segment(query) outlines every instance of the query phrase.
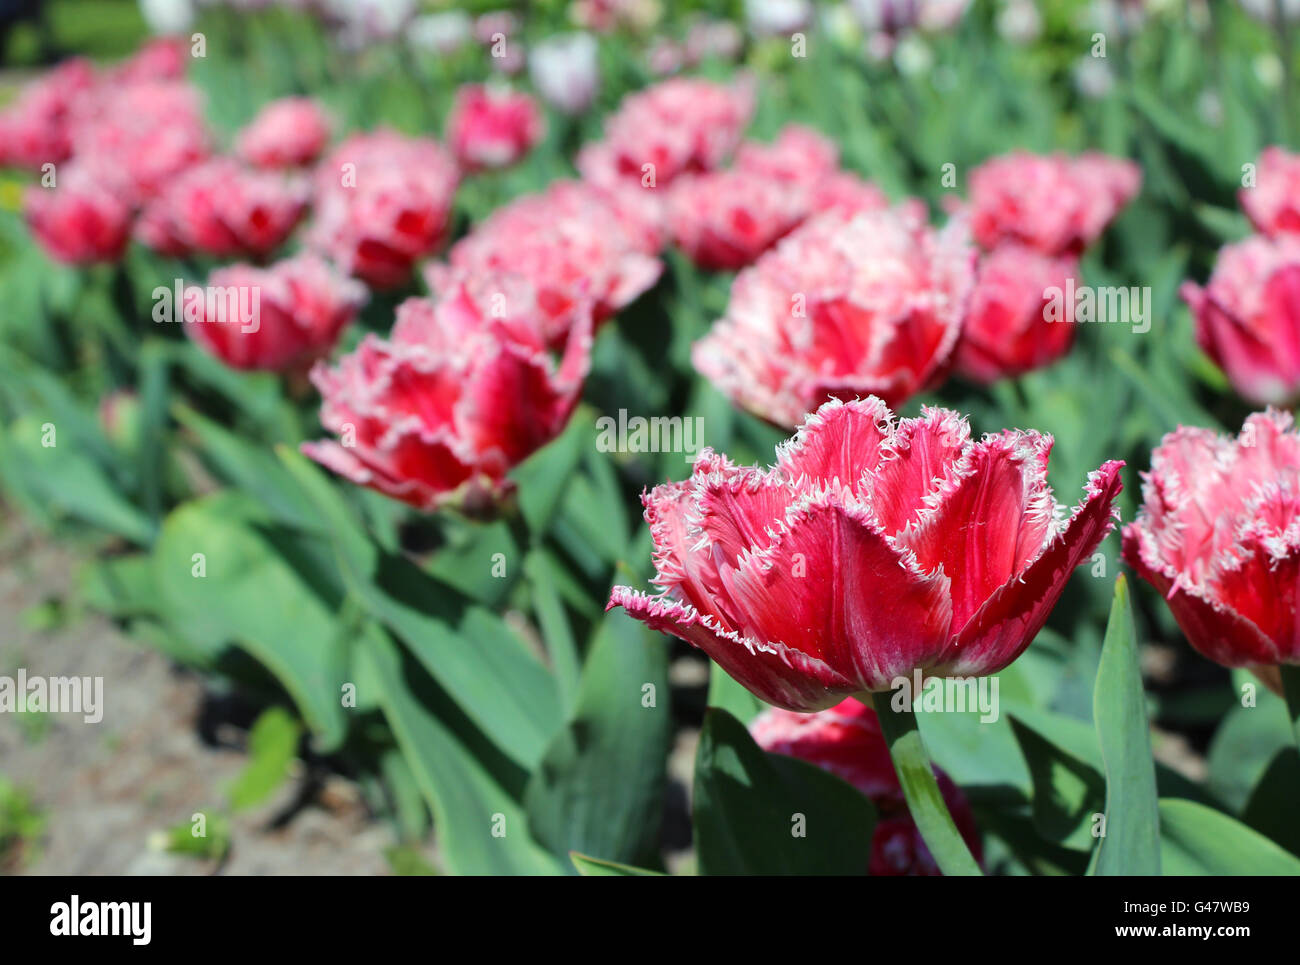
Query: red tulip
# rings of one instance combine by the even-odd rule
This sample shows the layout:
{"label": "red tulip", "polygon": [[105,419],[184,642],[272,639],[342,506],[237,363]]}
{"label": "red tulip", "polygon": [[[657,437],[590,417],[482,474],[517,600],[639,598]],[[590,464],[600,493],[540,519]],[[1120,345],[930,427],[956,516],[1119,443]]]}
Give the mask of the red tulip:
{"label": "red tulip", "polygon": [[24,198],[25,215],[32,234],[50,256],[65,263],[113,262],[122,256],[130,236],[132,211],[115,188],[116,178],[109,172],[73,162],[59,171],[55,187],[47,188],[33,185],[27,189]]}
{"label": "red tulip", "polygon": [[247,163],[264,168],[295,168],[313,163],[328,144],[331,134],[330,120],[320,106],[310,98],[290,97],[273,101],[261,109],[256,116],[239,134],[238,153]]}
{"label": "red tulip", "polygon": [[[874,711],[854,698],[847,698],[833,708],[809,715],[773,708],[759,715],[749,726],[756,743],[765,750],[797,758],[816,765],[850,783],[871,800],[879,815],[874,832],[868,871],[872,876],[935,875],[941,874],[909,813],[887,744]],[[965,797],[947,775],[935,767],[936,777],[949,812],[977,862],[983,857],[973,813]]]}
{"label": "red tulip", "polygon": [[[580,182],[554,182],[543,194],[525,196],[499,209],[453,246],[448,257],[451,274],[512,272],[524,276],[536,290],[538,303],[544,315],[546,340],[553,345],[565,343],[576,312],[583,313],[590,302],[596,324],[603,322],[655,284],[662,270],[662,263],[651,253],[649,233],[643,223],[602,193]],[[449,268],[436,264],[426,268],[426,279],[433,290],[444,288]]]}
{"label": "red tulip", "polygon": [[484,85],[464,85],[458,92],[447,121],[447,141],[463,168],[470,171],[504,168],[517,163],[541,138],[544,132],[544,120],[533,98],[526,94]]}
{"label": "red tulip", "polygon": [[1300,155],[1295,155],[1275,146],[1264,149],[1258,160],[1255,185],[1240,189],[1239,201],[1243,210],[1261,233],[1271,236],[1300,233]]}
{"label": "red tulip", "polygon": [[691,479],[658,486],[642,499],[655,546],[658,597],[616,586],[609,601],[650,626],[699,646],[739,683],[770,703],[796,711],[818,711],[848,696],[885,691],[917,670],[928,676],[981,676],[996,672],[1018,657],[1042,627],[1075,566],[1090,555],[1112,526],[1112,503],[1122,487],[1119,462],[1108,462],[1088,478],[1085,498],[1067,520],[1046,481],[1050,436],[1011,430],[973,443],[963,417],[949,410],[925,409],[921,417],[897,422],[879,398],[858,401],[827,403],[781,448],[772,470],[740,467],[707,449],[698,457]]}
{"label": "red tulip", "polygon": [[[990,383],[1000,378],[1014,376],[1051,364],[1069,351],[1075,335],[1073,302],[1065,298],[1067,280],[1077,276],[1077,261],[1070,257],[1052,257],[1010,242],[993,250],[981,259],[976,282],[956,354],[956,367],[962,374],[980,383]],[[1050,289],[1055,289],[1061,301],[1061,318],[1049,318]]]}
{"label": "red tulip", "polygon": [[185,73],[185,64],[190,52],[187,42],[179,36],[156,37],[148,41],[129,58],[116,66],[108,73],[109,84],[124,84],[145,81],[166,81],[182,79]]}
{"label": "red tulip", "polygon": [[397,288],[408,281],[416,261],[436,251],[446,239],[454,195],[459,176],[454,160],[443,147],[431,139],[409,138],[385,129],[349,137],[322,162],[316,173],[316,220],[311,233],[311,243],[351,274],[380,289]]}
{"label": "red tulip", "polygon": [[1195,315],[1197,340],[1203,350],[1223,369],[1240,396],[1259,405],[1288,403],[1300,396],[1300,237],[1281,235],[1275,240],[1256,236],[1221,249],[1212,276],[1204,289],[1188,281],[1180,291]]}
{"label": "red tulip", "polygon": [[931,230],[913,209],[859,213],[831,212],[809,220],[734,279],[727,314],[694,349],[694,366],[739,405],[776,424],[792,428],[828,398],[877,395],[895,407],[943,376],[957,340],[973,280],[974,251],[967,243],[960,222],[939,233]]}
{"label": "red tulip", "polygon": [[707,270],[734,270],[747,266],[805,219],[808,209],[802,194],[766,175],[738,169],[679,177],[668,190],[667,217],[673,241],[699,266]]}
{"label": "red tulip", "polygon": [[[264,268],[240,264],[225,267],[211,274],[206,289],[190,289],[203,296],[198,321],[187,326],[188,333],[212,354],[232,368],[304,372],[310,364],[330,351],[343,328],[352,320],[368,296],[363,284],[340,275],[321,259],[311,255],[301,255]],[[241,319],[230,298],[242,299],[252,310],[252,322]],[[219,293],[221,304],[208,305],[207,292]]]}
{"label": "red tulip", "polygon": [[142,242],[164,253],[197,252],[220,257],[240,256],[265,257],[287,238],[306,211],[309,193],[305,182],[275,173],[245,168],[231,159],[219,158],[194,166],[175,179],[167,189],[147,207],[136,233]]}
{"label": "red tulip", "polygon": [[754,110],[754,87],[746,78],[729,86],[696,79],[673,78],[626,97],[615,114],[606,121],[604,139],[581,150],[577,164],[585,179],[603,185],[623,180],[650,186],[665,186],[680,174],[712,170],[721,165],[737,146]]}
{"label": "red tulip", "polygon": [[1211,660],[1233,667],[1300,664],[1300,625],[1297,621],[1297,588],[1300,584],[1300,437],[1289,414],[1271,410],[1249,416],[1236,440],[1202,428],[1182,427],[1165,436],[1152,456],[1151,471],[1144,475],[1144,507],[1123,532],[1123,556],[1139,575],[1159,590],[1192,646]]}
{"label": "red tulip", "polygon": [[1078,254],[1098,237],[1117,213],[1137,194],[1141,184],[1141,170],[1131,162],[1091,152],[1075,157],[1056,154],[1047,156],[1016,152],[986,162],[972,172],[969,179],[971,228],[977,241],[988,250],[1005,241],[1017,241],[1050,255]]}
{"label": "red tulip", "polygon": [[304,445],[302,451],[342,476],[425,510],[456,501],[480,510],[509,490],[508,470],[561,432],[578,400],[590,360],[591,326],[589,310],[576,315],[558,365],[552,361],[545,342],[546,319],[529,284],[519,277],[463,274],[432,299],[412,298],[401,304],[390,340],[369,335],[333,369],[318,363],[311,376],[323,397],[321,423],[341,439]]}

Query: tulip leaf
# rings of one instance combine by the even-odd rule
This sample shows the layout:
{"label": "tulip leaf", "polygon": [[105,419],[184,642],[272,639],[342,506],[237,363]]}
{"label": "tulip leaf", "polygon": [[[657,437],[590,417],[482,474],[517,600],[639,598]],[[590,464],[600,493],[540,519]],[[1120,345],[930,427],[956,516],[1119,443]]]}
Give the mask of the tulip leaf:
{"label": "tulip leaf", "polygon": [[839,778],[807,762],[762,751],[742,724],[723,709],[708,710],[697,750],[694,791],[694,823],[699,869],[702,874],[864,874],[868,866],[876,817],[874,805],[856,789]]}
{"label": "tulip leaf", "polygon": [[581,413],[576,413],[561,434],[512,470],[511,476],[517,484],[519,508],[530,531],[535,534],[545,533],[563,496],[568,481],[580,464],[584,445],[589,443],[590,423]]}
{"label": "tulip leaf", "polygon": [[573,865],[582,876],[663,876],[662,872],[650,870],[616,862],[593,858],[575,851],[568,855]]}
{"label": "tulip leaf", "polygon": [[406,658],[385,631],[369,623],[359,642],[358,659],[370,684],[378,689],[378,700],[432,812],[439,849],[448,872],[455,874],[497,874],[522,875],[563,873],[560,864],[530,836],[525,815],[516,797],[482,763],[482,756],[459,740],[456,732],[435,710],[447,700],[431,691],[432,681],[417,663]]}
{"label": "tulip leaf", "polygon": [[597,630],[585,667],[572,719],[551,743],[529,783],[524,799],[533,835],[561,859],[572,850],[636,864],[655,864],[667,762],[673,731],[667,672],[667,641],[620,611],[608,613]]}
{"label": "tulip leaf", "polygon": [[1300,855],[1300,825],[1294,819],[1296,789],[1300,787],[1300,755],[1294,747],[1283,747],[1277,751],[1254,790],[1241,816],[1244,823],[1272,840],[1293,854]]}
{"label": "tulip leaf", "polygon": [[707,699],[707,705],[725,710],[745,725],[749,725],[768,705],[737,682],[715,662],[709,661],[709,683]]}
{"label": "tulip leaf", "polygon": [[162,609],[169,621],[187,636],[214,645],[224,641],[238,644],[271,671],[291,695],[326,750],[340,745],[346,728],[340,697],[346,665],[344,641],[332,607],[274,543],[276,532],[256,506],[237,494],[218,493],[178,507],[166,518],[154,555],[154,573]]}
{"label": "tulip leaf", "polygon": [[1124,575],[1116,580],[1114,599],[1102,651],[1094,694],[1094,715],[1106,776],[1105,828],[1091,868],[1096,875],[1156,875],[1160,874],[1159,824],[1156,777],[1150,742],[1150,725],[1146,714],[1130,595]]}
{"label": "tulip leaf", "polygon": [[1242,875],[1261,876],[1300,875],[1300,859],[1245,825],[1222,813],[1194,802],[1178,799],[1160,799],[1159,804],[1161,863],[1163,874],[1175,876]]}
{"label": "tulip leaf", "polygon": [[1086,851],[1091,850],[1094,840],[1095,817],[1104,799],[1105,782],[1096,769],[1046,739],[1013,716],[1011,725],[1030,773],[1033,784],[1031,811],[1034,825],[1040,835],[1055,844]]}

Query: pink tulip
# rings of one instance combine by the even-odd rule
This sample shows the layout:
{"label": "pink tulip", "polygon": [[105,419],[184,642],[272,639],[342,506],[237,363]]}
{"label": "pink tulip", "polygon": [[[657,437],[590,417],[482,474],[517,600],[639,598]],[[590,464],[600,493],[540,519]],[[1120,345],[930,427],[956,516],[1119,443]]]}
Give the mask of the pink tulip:
{"label": "pink tulip", "polygon": [[116,261],[122,256],[130,236],[132,209],[121,198],[121,191],[112,172],[73,162],[59,171],[55,187],[49,188],[34,185],[28,188],[24,197],[25,216],[32,234],[50,256],[62,262],[75,264]]}
{"label": "pink tulip", "polygon": [[351,136],[320,163],[316,173],[316,219],[309,236],[312,245],[346,270],[376,289],[398,288],[409,280],[416,261],[436,251],[446,241],[454,195],[460,177],[454,160],[440,144],[430,139],[410,138],[385,129]]}
{"label": "pink tulip", "polygon": [[1300,664],[1300,625],[1297,621],[1297,587],[1300,581],[1300,438],[1290,414],[1272,410],[1249,416],[1236,439],[1201,428],[1181,427],[1166,436],[1153,454],[1150,472],[1144,475],[1144,507],[1123,532],[1124,560],[1161,593],[1192,646],[1208,658],[1230,667],[1274,667],[1280,664]]}
{"label": "pink tulip", "polygon": [[735,278],[727,313],[694,348],[694,366],[737,404],[779,426],[794,427],[827,399],[877,395],[895,407],[943,376],[958,338],[974,276],[974,253],[959,222],[935,233],[913,209],[853,214],[837,210],[811,219]]}
{"label": "pink tulip", "polygon": [[591,334],[590,306],[576,314],[558,364],[551,359],[545,335],[546,318],[529,283],[515,275],[464,275],[449,284],[432,299],[412,298],[402,304],[389,340],[369,335],[333,369],[318,363],[311,376],[322,396],[321,422],[340,439],[303,445],[304,453],[346,478],[427,511],[454,501],[480,512],[511,489],[507,471],[562,431],[579,397],[590,360]]}
{"label": "pink tulip", "polygon": [[[1067,279],[1077,277],[1077,261],[1070,257],[1052,257],[1010,242],[982,257],[969,309],[956,354],[956,367],[963,375],[977,382],[989,383],[1046,366],[1067,354],[1074,341],[1073,304],[1064,297]],[[1051,319],[1049,309],[1053,287],[1059,292],[1062,318]]]}
{"label": "pink tulip", "polygon": [[1273,240],[1257,236],[1222,248],[1208,284],[1203,288],[1188,281],[1180,291],[1195,316],[1197,340],[1203,350],[1226,372],[1238,394],[1255,404],[1283,404],[1300,397],[1300,237],[1282,235]]}
{"label": "pink tulip", "polygon": [[1274,146],[1265,149],[1259,157],[1254,187],[1243,187],[1239,193],[1240,206],[1261,233],[1271,236],[1300,233],[1300,155],[1296,155]]}
{"label": "pink tulip", "polygon": [[1042,155],[1016,152],[993,159],[975,169],[970,175],[970,221],[975,239],[988,250],[1005,241],[1017,241],[1050,255],[1077,254],[1097,239],[1113,218],[1140,191],[1141,171],[1134,163],[1090,152],[1073,158],[1062,154]]}
{"label": "pink tulip", "polygon": [[979,676],[995,673],[1017,658],[1042,627],[1074,568],[1091,554],[1113,525],[1111,504],[1121,489],[1120,462],[1108,462],[1088,477],[1085,498],[1068,518],[1046,483],[1050,436],[1011,430],[973,442],[964,418],[952,411],[926,408],[919,418],[897,421],[879,398],[827,403],[781,448],[773,468],[739,467],[709,449],[703,450],[688,481],[659,485],[642,499],[652,535],[659,596],[615,586],[608,604],[702,649],[733,678],[768,703],[803,713],[829,707],[847,696],[889,690],[918,670],[926,676]]}
{"label": "pink tulip", "polygon": [[[363,284],[343,276],[314,255],[301,255],[264,268],[242,264],[231,265],[212,273],[205,289],[193,288],[200,309],[198,320],[186,326],[186,331],[211,354],[236,369],[306,372],[307,367],[330,351],[343,328],[352,320],[368,296]],[[231,299],[239,299],[252,310],[252,322],[240,318]],[[221,303],[208,304],[207,292],[220,292]]]}
{"label": "pink tulip", "polygon": [[533,98],[526,94],[484,85],[466,85],[459,90],[447,121],[447,141],[462,167],[470,171],[505,168],[516,163],[541,139],[544,132],[544,120]]}
{"label": "pink tulip", "polygon": [[295,168],[313,163],[328,144],[331,134],[331,124],[323,109],[311,98],[291,97],[274,101],[266,105],[239,135],[238,153],[247,163],[264,168]]}

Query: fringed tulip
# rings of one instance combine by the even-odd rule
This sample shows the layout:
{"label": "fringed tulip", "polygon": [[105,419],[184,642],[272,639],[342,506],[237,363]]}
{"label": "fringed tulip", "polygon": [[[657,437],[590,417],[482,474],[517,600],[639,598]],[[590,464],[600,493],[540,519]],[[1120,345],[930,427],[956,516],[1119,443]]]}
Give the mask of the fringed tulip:
{"label": "fringed tulip", "polygon": [[[250,265],[230,265],[211,274],[206,289],[196,288],[197,318],[185,327],[189,335],[221,361],[235,368],[305,373],[308,367],[332,348],[343,328],[352,320],[368,296],[362,283],[344,277],[314,255],[300,255],[263,269]],[[210,305],[207,293],[217,293]],[[252,315],[242,319],[240,309]]]}
{"label": "fringed tulip", "polygon": [[310,235],[312,245],[350,273],[378,289],[398,288],[409,280],[416,261],[435,252],[446,240],[454,195],[460,175],[450,154],[434,140],[404,137],[392,131],[380,130],[350,137],[320,164],[316,173],[316,218]]}
{"label": "fringed tulip", "polygon": [[1085,498],[1068,518],[1046,482],[1050,436],[1012,430],[974,442],[964,419],[948,410],[925,409],[921,417],[898,421],[878,398],[825,404],[781,447],[771,470],[739,466],[706,448],[687,481],[660,485],[642,498],[652,535],[659,596],[615,586],[608,605],[701,648],[738,682],[767,702],[801,713],[826,708],[849,696],[888,691],[918,670],[928,678],[993,674],[1017,658],[1042,627],[1074,568],[1090,556],[1112,526],[1112,504],[1122,487],[1119,462],[1108,462],[1088,477]]}
{"label": "fringed tulip", "polygon": [[31,232],[43,249],[53,258],[64,263],[79,264],[116,261],[123,253],[130,237],[132,210],[122,199],[117,177],[112,172],[72,162],[61,171],[55,187],[47,188],[34,185],[28,188],[24,197],[25,216]]}
{"label": "fringed tulip", "polygon": [[512,487],[506,475],[511,468],[562,431],[577,401],[589,366],[591,339],[590,306],[576,312],[558,363],[547,348],[546,318],[530,285],[523,278],[484,274],[450,279],[434,299],[411,298],[401,305],[389,340],[369,335],[333,369],[318,363],[311,376],[322,395],[321,423],[340,440],[305,444],[303,452],[344,477],[425,510],[456,502],[472,512],[484,512]]}
{"label": "fringed tulip", "polygon": [[519,162],[542,137],[545,127],[543,117],[534,99],[527,94],[485,85],[466,85],[459,90],[447,121],[447,142],[462,167],[469,171],[504,168]]}
{"label": "fringed tulip", "polygon": [[971,227],[976,240],[988,250],[1006,241],[1016,241],[1050,255],[1079,254],[1096,239],[1119,212],[1140,191],[1141,171],[1135,163],[1094,153],[1071,157],[1062,154],[1040,155],[1016,152],[988,161],[971,172],[969,182]]}
{"label": "fringed tulip", "polygon": [[1297,621],[1297,588],[1300,584],[1300,438],[1290,414],[1272,410],[1249,416],[1236,439],[1201,428],[1181,427],[1166,436],[1152,455],[1151,470],[1144,475],[1144,504],[1135,521],[1123,529],[1124,560],[1160,592],[1192,646],[1208,658],[1226,666],[1272,668],[1283,664],[1300,665],[1300,625]]}
{"label": "fringed tulip", "polygon": [[[1004,244],[982,258],[956,355],[956,368],[966,377],[984,384],[1044,367],[1064,356],[1073,344],[1075,333],[1072,303],[1063,297],[1069,279],[1077,277],[1077,262],[1074,258],[1048,256],[1017,244]],[[1050,306],[1055,302],[1050,290],[1055,289],[1061,305],[1060,318],[1053,317]]]}
{"label": "fringed tulip", "polygon": [[1256,168],[1254,185],[1240,189],[1239,200],[1242,209],[1261,233],[1271,236],[1286,234],[1300,234],[1300,155],[1292,154],[1278,147],[1268,147],[1261,154]]}
{"label": "fringed tulip", "polygon": [[238,141],[238,154],[248,163],[258,167],[279,169],[300,167],[314,163],[328,144],[331,134],[330,120],[321,107],[312,99],[303,97],[288,97],[266,104],[240,133]]}
{"label": "fringed tulip", "polygon": [[1197,343],[1226,373],[1234,388],[1244,398],[1257,405],[1284,404],[1300,397],[1300,237],[1280,236],[1275,240],[1256,236],[1221,249],[1210,282],[1203,288],[1188,281],[1180,292],[1195,314]]}
{"label": "fringed tulip", "polygon": [[694,348],[694,366],[737,404],[777,425],[792,428],[827,399],[877,395],[895,407],[943,376],[957,341],[973,281],[975,255],[959,222],[938,233],[929,228],[914,209],[857,213],[831,212],[811,219],[735,278],[727,313]]}

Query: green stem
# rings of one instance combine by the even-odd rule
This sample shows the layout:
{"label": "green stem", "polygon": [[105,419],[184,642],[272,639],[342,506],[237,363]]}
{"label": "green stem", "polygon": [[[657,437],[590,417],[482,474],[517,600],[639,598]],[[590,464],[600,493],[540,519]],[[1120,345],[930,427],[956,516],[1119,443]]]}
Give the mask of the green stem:
{"label": "green stem", "polygon": [[894,693],[887,691],[871,693],[871,701],[876,713],[899,779],[909,811],[940,870],[947,876],[979,876],[982,871],[967,847],[951,816],[937,782],[911,706],[897,711],[892,707]]}
{"label": "green stem", "polygon": [[1300,665],[1288,664],[1280,664],[1278,669],[1280,673],[1283,694],[1285,699],[1288,715],[1298,748],[1300,748]]}

